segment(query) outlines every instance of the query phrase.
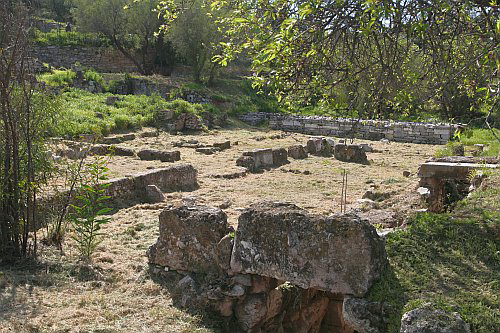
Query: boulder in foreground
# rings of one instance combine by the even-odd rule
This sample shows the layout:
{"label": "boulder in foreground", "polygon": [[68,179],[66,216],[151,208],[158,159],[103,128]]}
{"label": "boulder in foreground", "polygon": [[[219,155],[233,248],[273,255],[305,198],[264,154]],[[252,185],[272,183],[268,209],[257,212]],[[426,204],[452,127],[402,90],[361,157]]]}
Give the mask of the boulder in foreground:
{"label": "boulder in foreground", "polygon": [[289,282],[305,289],[313,288],[334,293],[362,296],[367,292],[376,278],[378,278],[386,263],[386,256],[383,242],[378,236],[374,227],[354,214],[323,216],[312,215],[292,204],[268,202],[253,205],[240,216],[231,259],[231,268],[234,272],[261,275]]}

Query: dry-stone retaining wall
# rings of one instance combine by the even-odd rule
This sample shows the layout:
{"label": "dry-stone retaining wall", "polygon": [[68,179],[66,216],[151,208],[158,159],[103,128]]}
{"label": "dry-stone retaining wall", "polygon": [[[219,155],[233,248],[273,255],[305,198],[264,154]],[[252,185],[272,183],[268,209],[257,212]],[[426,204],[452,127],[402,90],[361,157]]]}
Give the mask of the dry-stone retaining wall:
{"label": "dry-stone retaining wall", "polygon": [[49,64],[53,67],[59,68],[60,67],[69,68],[73,65],[78,62],[83,66],[93,68],[101,72],[133,72],[137,71],[137,67],[128,59],[119,52],[111,48],[86,47],[76,46],[44,46],[36,45],[32,51],[32,57],[38,59],[40,62]]}
{"label": "dry-stone retaining wall", "polygon": [[315,116],[298,116],[268,113],[249,113],[240,117],[241,120],[254,125],[265,121],[269,121],[269,125],[273,129],[316,135],[326,135],[340,137],[349,137],[353,136],[357,138],[373,140],[387,139],[391,141],[400,142],[434,144],[446,144],[460,126],[454,124],[438,123],[398,122],[372,120],[363,120],[335,118]]}
{"label": "dry-stone retaining wall", "polygon": [[[282,332],[297,333],[302,332],[353,333],[354,329],[348,326],[343,315],[343,303],[350,295],[363,296],[386,266],[386,257],[383,242],[369,223],[352,214],[328,216],[312,215],[292,204],[265,202],[252,205],[240,216],[236,232],[232,233],[225,213],[220,209],[196,205],[166,208],[160,215],[160,235],[157,242],[149,250],[149,260],[153,267],[153,273],[177,277],[178,281],[172,294],[175,305],[196,309],[208,307],[216,311],[230,323],[236,325],[226,330],[232,332]],[[354,313],[350,313],[350,322],[358,322]]]}

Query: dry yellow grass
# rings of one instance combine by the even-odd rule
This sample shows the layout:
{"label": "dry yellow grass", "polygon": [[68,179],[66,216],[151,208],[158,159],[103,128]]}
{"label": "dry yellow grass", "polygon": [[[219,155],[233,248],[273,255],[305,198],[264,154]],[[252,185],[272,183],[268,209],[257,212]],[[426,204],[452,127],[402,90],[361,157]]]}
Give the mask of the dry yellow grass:
{"label": "dry yellow grass", "polygon": [[[316,213],[330,213],[340,211],[341,168],[349,172],[348,203],[350,208],[359,207],[357,201],[373,183],[379,192],[392,192],[391,197],[380,204],[382,207],[405,213],[415,201],[412,194],[418,181],[416,174],[419,164],[432,156],[438,147],[427,145],[369,142],[380,153],[368,153],[370,165],[346,163],[329,158],[311,156],[304,160],[290,160],[290,164],[265,172],[231,180],[211,178],[210,174],[220,174],[239,170],[235,163],[243,151],[268,147],[286,147],[299,143],[305,144],[308,136],[295,133],[281,139],[269,139],[271,135],[279,133],[245,129],[225,129],[201,135],[175,136],[164,133],[157,137],[137,139],[122,145],[134,148],[174,149],[171,142],[183,139],[196,139],[206,144],[226,140],[239,143],[228,150],[207,156],[188,148],[180,148],[182,163],[190,163],[197,169],[200,188],[194,192],[168,193],[165,203],[157,205],[142,204],[120,210],[112,216],[112,221],[104,227],[105,237],[95,253],[91,267],[79,263],[76,249],[68,234],[63,253],[51,247],[40,246],[37,264],[29,263],[21,266],[0,268],[0,332],[215,332],[202,319],[173,306],[168,290],[150,279],[148,272],[146,249],[155,242],[158,232],[158,216],[164,206],[181,202],[183,198],[193,198],[199,203],[214,206],[230,201],[230,207],[225,210],[232,225],[236,225],[241,209],[261,200],[288,201]],[[169,164],[153,161],[143,161],[126,157],[114,157],[109,165],[112,176],[128,175]],[[284,172],[290,170],[310,171],[309,175]],[[406,170],[413,174],[406,179],[402,174]],[[255,136],[266,136],[264,141],[255,140]]]}

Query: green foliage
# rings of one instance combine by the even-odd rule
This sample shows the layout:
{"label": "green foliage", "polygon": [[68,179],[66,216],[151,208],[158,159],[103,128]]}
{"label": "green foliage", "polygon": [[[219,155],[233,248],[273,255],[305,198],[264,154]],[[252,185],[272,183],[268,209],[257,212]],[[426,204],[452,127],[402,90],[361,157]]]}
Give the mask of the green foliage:
{"label": "green foliage", "polygon": [[99,73],[92,69],[86,69],[84,73],[84,79],[88,81],[93,81],[102,85],[104,85],[104,81],[103,76]]}
{"label": "green foliage", "polygon": [[[56,129],[52,131],[53,135],[65,137],[75,137],[80,134],[93,133],[99,135],[106,135],[113,131],[134,128],[139,128],[144,125],[153,123],[152,121],[155,111],[167,108],[167,102],[157,95],[150,96],[140,95],[125,95],[121,97],[124,99],[111,106],[106,104],[106,98],[112,94],[93,94],[82,90],[74,89],[69,90],[61,94],[62,108],[61,120]],[[100,112],[102,119],[95,115]]]}
{"label": "green foliage", "polygon": [[452,141],[448,142],[444,148],[437,151],[436,150],[435,157],[441,158],[439,157],[453,156],[457,156],[457,152],[461,150],[463,147],[463,143],[459,142],[450,142]]}
{"label": "green foliage", "polygon": [[73,238],[77,243],[82,259],[89,261],[98,244],[102,241],[103,234],[101,231],[102,226],[110,221],[110,218],[105,216],[113,209],[107,207],[105,201],[111,197],[105,195],[106,191],[110,184],[103,183],[107,178],[107,169],[105,160],[101,157],[97,157],[94,162],[86,166],[88,175],[88,179],[83,179],[80,185],[79,195],[75,198],[79,201],[79,205],[72,205],[74,212],[71,216],[72,223],[75,231]]}
{"label": "green foliage", "polygon": [[210,1],[212,10],[225,12],[230,7],[230,15],[220,15],[218,23],[225,27],[227,40],[222,43],[224,51],[214,58],[223,65],[241,54],[252,59],[253,81],[259,88],[271,90],[279,100],[289,103],[315,107],[321,102],[344,110],[344,115],[357,116],[364,118],[419,119],[422,112],[431,112],[447,119],[466,120],[485,115],[481,105],[495,105],[490,102],[498,97],[497,80],[498,62],[498,35],[496,29],[497,5],[484,1],[455,2],[446,0],[429,2],[371,1],[333,1],[324,6],[316,1],[218,1]]}
{"label": "green foliage", "polygon": [[49,73],[45,73],[38,76],[38,80],[45,83],[50,86],[60,87],[64,86],[68,86],[72,83],[74,78],[75,78],[76,74],[73,70],[70,69],[66,70],[53,70]]}
{"label": "green foliage", "polygon": [[34,31],[34,41],[36,44],[50,46],[83,46],[102,47],[106,47],[110,45],[109,39],[104,36],[100,34],[92,33],[84,33],[76,31],[72,31],[68,32],[64,30],[53,30],[49,32],[42,32],[36,28]]}
{"label": "green foliage", "polygon": [[222,34],[215,22],[216,18],[210,11],[210,7],[205,6],[205,1],[199,0],[191,0],[186,3],[178,1],[173,1],[172,5],[176,7],[175,18],[169,15],[173,14],[171,8],[166,8],[167,12],[164,17],[167,21],[168,28],[165,27],[166,36],[172,43],[178,55],[186,61],[193,69],[193,77],[195,82],[201,82],[202,76],[209,69],[209,76],[208,81],[213,82],[217,64],[211,62],[211,58],[215,55],[214,51],[218,50],[219,43],[222,39]]}
{"label": "green foliage", "polygon": [[[389,332],[399,332],[399,321],[403,313],[424,303],[429,302],[438,308],[450,309],[459,312],[466,322],[471,324],[473,333],[493,332],[500,324],[497,310],[500,308],[498,274],[500,267],[500,220],[498,214],[474,214],[469,218],[456,218],[451,215],[425,213],[417,216],[406,230],[402,230],[388,235],[386,249],[391,264],[381,278],[370,290],[368,298],[389,303],[392,307]],[[462,208],[462,212],[472,213],[470,203],[464,203],[467,207]]]}
{"label": "green foliage", "polygon": [[[486,146],[484,150],[481,154],[483,156],[499,156],[500,150],[500,143],[495,137],[492,132],[492,130],[486,129],[479,129],[468,129],[464,132],[455,137],[460,141],[456,142],[449,142],[446,147],[437,151],[435,155],[437,157],[451,156],[456,155],[455,151],[459,146],[463,145],[471,147],[475,144],[482,144]],[[493,129],[493,130],[497,137],[500,137],[500,129]]]}
{"label": "green foliage", "polygon": [[156,48],[162,45],[163,41],[156,35],[160,26],[160,22],[158,14],[155,10],[160,1],[154,0],[131,1],[125,0],[73,0],[74,7],[72,11],[73,16],[80,30],[104,35],[111,41],[112,45],[135,64],[143,74],[151,74],[152,70],[151,64],[148,59],[151,52],[155,52]]}

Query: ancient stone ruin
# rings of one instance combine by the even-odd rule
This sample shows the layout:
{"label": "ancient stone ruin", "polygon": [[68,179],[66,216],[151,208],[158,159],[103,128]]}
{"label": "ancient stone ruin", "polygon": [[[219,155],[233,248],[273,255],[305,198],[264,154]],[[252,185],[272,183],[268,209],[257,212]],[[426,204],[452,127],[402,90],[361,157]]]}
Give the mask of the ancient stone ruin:
{"label": "ancient stone ruin", "polygon": [[[347,300],[358,299],[364,296],[386,266],[386,257],[383,242],[369,223],[352,214],[325,216],[312,215],[292,204],[265,202],[253,205],[242,213],[239,219],[238,229],[234,232],[230,229],[225,213],[219,209],[197,205],[166,208],[160,215],[160,235],[157,242],[148,250],[149,260],[157,274],[178,276],[173,292],[175,304],[184,307],[207,308],[217,312],[225,319],[230,332],[311,332],[354,333],[354,328],[350,327],[344,316],[344,309]],[[354,323],[361,320],[352,310],[347,318]]]}
{"label": "ancient stone ruin", "polygon": [[252,151],[244,152],[242,156],[235,162],[239,166],[245,167],[250,172],[259,172],[260,170],[267,169],[280,166],[284,164],[288,163],[288,154],[286,150],[282,148],[273,149],[269,148],[259,149]]}
{"label": "ancient stone ruin", "polygon": [[433,159],[422,164],[419,169],[418,174],[420,178],[418,193],[424,198],[427,203],[429,212],[442,212],[450,204],[464,198],[473,190],[479,186],[484,176],[482,170],[487,169],[498,168],[500,161],[496,158],[482,158],[453,156],[455,157],[449,157]]}
{"label": "ancient stone ruin", "polygon": [[240,117],[241,120],[254,125],[267,121],[272,129],[315,135],[319,135],[341,137],[353,137],[362,139],[375,140],[385,139],[398,142],[437,144],[446,144],[453,136],[459,125],[440,123],[395,122],[387,121],[334,118],[317,116],[300,116],[286,115],[274,113],[261,113],[249,113]]}

